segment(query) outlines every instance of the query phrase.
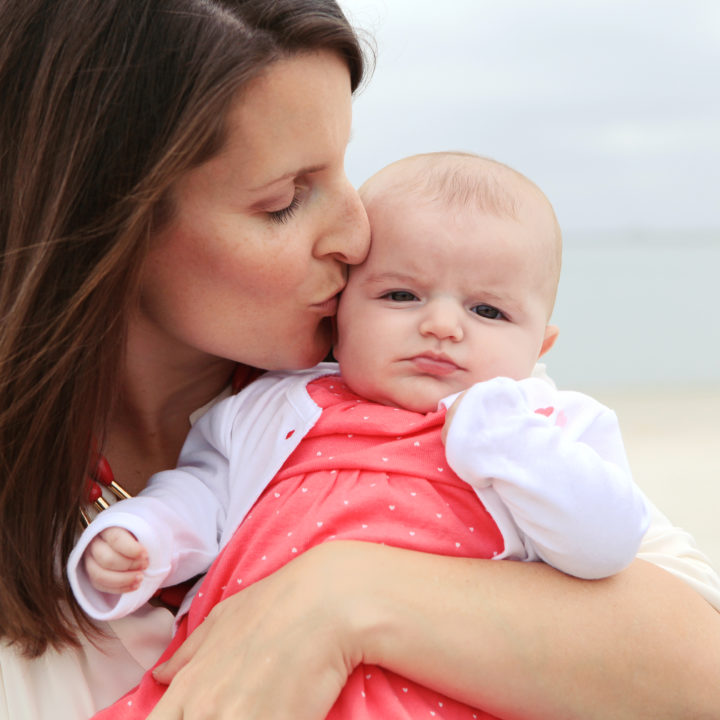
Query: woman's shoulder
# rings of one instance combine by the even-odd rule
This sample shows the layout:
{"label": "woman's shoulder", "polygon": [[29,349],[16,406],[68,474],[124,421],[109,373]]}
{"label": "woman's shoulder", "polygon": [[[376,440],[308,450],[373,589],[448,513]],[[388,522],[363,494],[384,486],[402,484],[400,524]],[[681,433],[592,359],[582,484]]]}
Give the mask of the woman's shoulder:
{"label": "woman's shoulder", "polygon": [[638,558],[654,564],[679,578],[701,595],[720,613],[720,576],[712,566],[709,560],[698,548],[693,537],[685,531],[673,525],[670,521],[650,500],[646,498],[650,513],[650,525],[642,541],[638,554]]}
{"label": "woman's shoulder", "polygon": [[82,649],[67,648],[62,651],[49,650],[40,657],[32,659],[25,657],[16,646],[3,643],[0,647],[0,720],[12,720],[16,718],[37,718],[52,717],[61,720],[83,720],[91,716],[96,710],[82,660]]}
{"label": "woman's shoulder", "polygon": [[0,720],[17,720],[21,718],[52,718],[56,720],[86,720],[103,707],[115,701],[138,683],[142,675],[156,660],[169,642],[172,625],[172,614],[161,608],[148,607],[138,613],[111,625],[102,625],[103,634],[91,641],[82,637],[80,647],[66,647],[61,650],[50,649],[38,658],[27,658],[17,646],[0,643]]}

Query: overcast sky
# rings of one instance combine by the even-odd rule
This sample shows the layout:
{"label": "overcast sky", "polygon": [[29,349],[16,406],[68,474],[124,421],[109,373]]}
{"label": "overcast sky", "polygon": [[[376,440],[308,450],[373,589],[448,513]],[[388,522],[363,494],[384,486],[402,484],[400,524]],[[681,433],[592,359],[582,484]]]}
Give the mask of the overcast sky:
{"label": "overcast sky", "polygon": [[512,165],[538,183],[552,199],[564,230],[624,228],[674,229],[707,228],[720,230],[720,0],[339,0],[351,20],[373,34],[379,55],[374,77],[354,103],[354,136],[348,152],[348,173],[356,185],[385,163],[411,153],[445,149],[461,149],[487,155]]}

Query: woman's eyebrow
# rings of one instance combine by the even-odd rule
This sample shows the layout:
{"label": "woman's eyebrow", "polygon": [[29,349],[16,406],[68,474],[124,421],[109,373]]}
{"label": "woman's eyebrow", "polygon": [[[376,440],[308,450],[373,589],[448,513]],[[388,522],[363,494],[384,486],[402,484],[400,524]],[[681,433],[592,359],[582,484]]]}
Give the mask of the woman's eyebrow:
{"label": "woman's eyebrow", "polygon": [[325,165],[314,165],[292,170],[259,186],[249,188],[250,192],[256,192],[264,190],[272,186],[288,179],[320,171],[326,167]]}

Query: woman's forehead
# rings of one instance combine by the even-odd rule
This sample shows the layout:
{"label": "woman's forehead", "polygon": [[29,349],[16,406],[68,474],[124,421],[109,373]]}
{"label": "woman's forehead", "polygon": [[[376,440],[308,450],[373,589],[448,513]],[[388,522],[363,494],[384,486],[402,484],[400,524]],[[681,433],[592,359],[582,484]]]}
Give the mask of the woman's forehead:
{"label": "woman's forehead", "polygon": [[349,70],[343,60],[333,53],[322,51],[297,55],[277,60],[245,88],[229,111],[227,121],[227,139],[223,153],[233,161],[237,181],[247,190],[259,190],[299,174],[315,171],[336,160],[338,152],[343,155],[349,138],[352,113]]}

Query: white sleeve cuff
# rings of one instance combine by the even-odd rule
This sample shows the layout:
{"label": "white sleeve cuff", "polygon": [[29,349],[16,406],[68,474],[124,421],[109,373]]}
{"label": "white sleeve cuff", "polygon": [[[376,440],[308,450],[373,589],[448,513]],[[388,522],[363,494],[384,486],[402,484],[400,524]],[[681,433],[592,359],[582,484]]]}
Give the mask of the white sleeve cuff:
{"label": "white sleeve cuff", "polygon": [[[110,508],[99,515],[83,533],[78,543],[70,555],[67,572],[69,581],[76,598],[82,609],[92,618],[105,621],[121,618],[131,613],[146,603],[162,585],[171,570],[170,537],[164,539],[162,529],[152,526],[144,519],[136,515],[120,511],[112,512]],[[143,574],[143,579],[139,587],[132,592],[121,594],[104,593],[97,590],[91,585],[82,561],[82,556],[92,539],[109,527],[120,527],[132,533],[147,550],[150,564]]]}

